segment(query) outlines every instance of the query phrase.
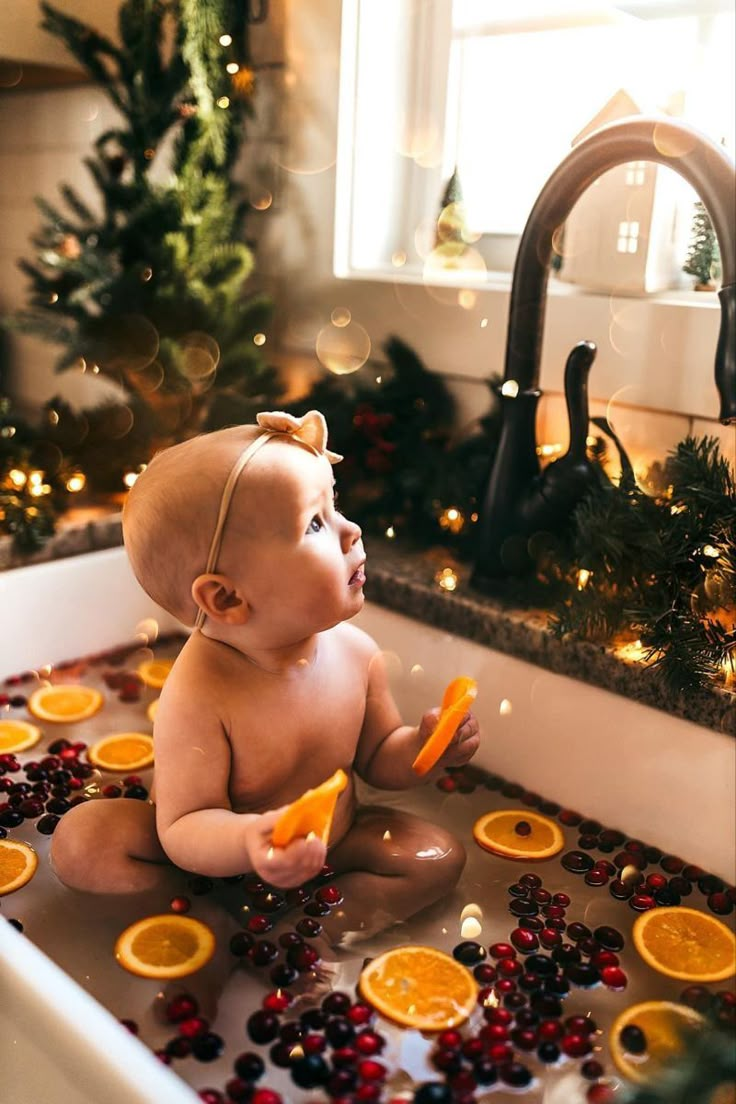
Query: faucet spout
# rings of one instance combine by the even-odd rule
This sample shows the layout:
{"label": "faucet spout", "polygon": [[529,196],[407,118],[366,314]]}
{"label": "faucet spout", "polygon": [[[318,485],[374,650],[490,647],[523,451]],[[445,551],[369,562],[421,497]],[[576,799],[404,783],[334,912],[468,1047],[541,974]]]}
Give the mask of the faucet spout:
{"label": "faucet spout", "polygon": [[554,465],[540,475],[535,450],[534,410],[540,396],[539,381],[547,286],[554,232],[562,225],[579,197],[600,175],[619,164],[634,161],[654,161],[670,167],[691,184],[708,210],[719,244],[722,264],[721,321],[715,357],[715,381],[720,397],[720,419],[726,424],[736,421],[736,220],[734,216],[736,177],[734,166],[724,149],[688,125],[666,118],[635,116],[602,127],[574,148],[553,172],[533,206],[520,242],[512,282],[504,381],[501,394],[515,396],[504,403],[500,443],[481,511],[478,553],[472,582],[483,589],[494,589],[497,579],[515,571],[514,565],[525,561],[529,541],[539,529],[562,531],[586,487],[573,464],[549,477]]}
{"label": "faucet spout", "polygon": [[721,398],[721,421],[736,422],[736,222],[734,215],[736,176],[733,163],[723,148],[689,126],[671,119],[637,116],[603,126],[574,148],[550,176],[530,213],[517,253],[511,296],[505,371],[505,380],[516,380],[521,391],[536,390],[538,385],[548,277],[554,231],[562,225],[580,196],[600,175],[619,164],[634,161],[654,161],[668,166],[689,182],[701,198],[712,221],[720,249],[722,266],[721,327],[716,354],[716,382]]}

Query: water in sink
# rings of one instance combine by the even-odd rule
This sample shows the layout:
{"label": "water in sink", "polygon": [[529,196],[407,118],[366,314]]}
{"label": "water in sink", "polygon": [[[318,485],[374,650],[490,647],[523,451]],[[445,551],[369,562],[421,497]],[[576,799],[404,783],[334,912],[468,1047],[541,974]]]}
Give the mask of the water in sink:
{"label": "water in sink", "polygon": [[[733,911],[734,890],[687,869],[687,877],[649,841],[630,841],[619,824],[606,827],[615,834],[602,837],[603,825],[585,821],[585,794],[581,795],[579,813],[556,806],[554,793],[538,795],[524,789],[524,779],[506,780],[476,768],[467,768],[407,794],[363,790],[363,800],[398,806],[450,828],[465,841],[469,860],[458,887],[443,900],[406,922],[342,952],[330,985],[356,1002],[356,982],[366,960],[395,945],[422,944],[464,957],[485,994],[461,1032],[465,1041],[480,1038],[489,1079],[488,1058],[495,1058],[495,1083],[479,1083],[471,1057],[476,1043],[457,1056],[437,1059],[437,1037],[396,1026],[379,1016],[342,1032],[376,1032],[380,1038],[364,1041],[364,1056],[384,1067],[386,1080],[356,1079],[356,1060],[341,1068],[333,1061],[336,1045],[326,1043],[322,1054],[331,1072],[328,1084],[305,1091],[294,1084],[290,1070],[273,1062],[270,1042],[260,1045],[247,1036],[246,1021],[276,987],[269,966],[244,968],[246,959],[226,951],[233,968],[208,1031],[222,1039],[205,1057],[174,1056],[177,1027],[165,1021],[159,983],[130,975],[116,964],[111,950],[120,931],[144,914],[169,911],[174,897],[188,897],[191,916],[209,921],[226,941],[238,915],[243,923],[259,912],[252,880],[215,884],[173,871],[170,887],[144,901],[113,897],[91,898],[60,886],[46,863],[49,837],[39,831],[40,817],[13,824],[14,784],[40,778],[27,764],[45,759],[56,740],[91,742],[113,731],[151,731],[145,710],[157,694],[127,677],[150,652],[129,650],[102,656],[77,666],[59,667],[54,677],[100,688],[107,699],[102,712],[75,726],[45,724],[42,743],[12,760],[0,760],[1,799],[11,803],[0,816],[8,835],[31,844],[40,858],[37,874],[28,885],[2,901],[2,915],[20,923],[25,934],[119,1019],[133,1023],[140,1039],[155,1052],[167,1052],[173,1070],[196,1090],[213,1089],[210,1101],[254,1100],[256,1104],[277,1104],[263,1090],[258,1097],[235,1082],[234,1061],[245,1052],[260,1054],[266,1068],[256,1087],[278,1093],[285,1102],[331,1098],[346,1101],[412,1099],[416,1084],[450,1081],[454,1091],[433,1089],[437,1101],[512,1100],[521,1094],[530,1101],[562,1104],[605,1099],[605,1087],[616,1088],[616,1070],[609,1055],[608,1033],[613,1020],[625,1007],[643,1000],[680,1000],[688,983],[661,976],[642,961],[629,935],[637,915],[630,898],[616,899],[610,892],[616,874],[595,878],[567,869],[570,850],[584,854],[580,867],[607,862],[620,869],[624,850],[639,856],[662,904],[674,890],[688,890],[681,903],[708,913]],[[535,864],[495,856],[473,842],[472,826],[485,812],[505,808],[539,811],[555,820],[564,830],[565,846],[555,858]],[[488,951],[520,927],[535,936],[540,921],[560,934],[561,941],[576,946],[563,963],[564,953],[549,945],[536,948],[539,982],[520,981],[519,967]],[[622,950],[609,933],[609,959],[590,959],[606,946],[570,934],[572,924],[614,929],[624,941]],[[84,789],[55,795],[67,799],[81,793],[101,801],[105,786],[123,790],[122,778],[94,771],[83,779]],[[3,687],[10,716],[27,717],[22,701],[38,684],[37,674]],[[733,981],[707,986],[722,1020],[733,1014],[732,997],[718,997]],[[302,906],[277,917],[278,930],[292,930],[305,913]],[[282,1024],[297,1023],[310,1002],[304,1000],[281,1016]],[[300,1054],[297,1028],[286,1029],[295,1062]],[[156,656],[175,655],[177,640],[157,645]],[[588,1018],[584,1028],[565,1026],[575,1016]],[[520,964],[531,961],[517,950],[510,957]],[[541,1021],[559,1024],[538,1033]],[[150,772],[142,772],[142,785],[150,786]],[[323,1035],[322,1027],[312,1026],[311,1035]],[[570,1035],[589,1040],[571,1045]],[[612,971],[600,979],[606,960]]]}

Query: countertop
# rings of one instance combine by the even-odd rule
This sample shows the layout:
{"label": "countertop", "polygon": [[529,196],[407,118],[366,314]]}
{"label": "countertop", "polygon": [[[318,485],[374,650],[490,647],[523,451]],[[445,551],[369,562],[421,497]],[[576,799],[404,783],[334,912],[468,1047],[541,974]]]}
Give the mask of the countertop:
{"label": "countertop", "polygon": [[[470,566],[459,562],[442,547],[419,552],[402,547],[387,539],[370,538],[365,542],[368,554],[366,596],[370,601],[560,674],[575,678],[718,731],[736,735],[736,692],[714,688],[672,697],[659,678],[638,659],[627,658],[627,650],[571,639],[558,640],[549,629],[546,611],[514,608],[500,600],[482,595],[469,585]],[[122,543],[121,516],[119,512],[94,508],[67,512],[61,520],[58,531],[40,552],[22,559],[12,554],[9,539],[0,539],[0,570],[113,547]],[[446,578],[456,586],[451,590],[442,588],[436,580],[444,568],[454,573]]]}

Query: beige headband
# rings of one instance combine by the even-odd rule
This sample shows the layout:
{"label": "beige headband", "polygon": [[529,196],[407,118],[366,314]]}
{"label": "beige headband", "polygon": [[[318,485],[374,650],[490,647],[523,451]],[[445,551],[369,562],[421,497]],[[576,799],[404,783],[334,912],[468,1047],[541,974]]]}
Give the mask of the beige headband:
{"label": "beige headband", "polygon": [[[243,450],[230,471],[223,490],[217,520],[206,563],[205,574],[214,573],[220,550],[225,524],[238,478],[255,453],[271,438],[278,437],[290,439],[319,456],[324,455],[332,465],[339,462],[344,458],[326,448],[328,432],[324,416],[318,410],[311,410],[299,419],[285,412],[266,412],[257,414],[256,423],[265,431]],[[200,629],[206,618],[204,610],[200,607],[195,622],[195,629]]]}

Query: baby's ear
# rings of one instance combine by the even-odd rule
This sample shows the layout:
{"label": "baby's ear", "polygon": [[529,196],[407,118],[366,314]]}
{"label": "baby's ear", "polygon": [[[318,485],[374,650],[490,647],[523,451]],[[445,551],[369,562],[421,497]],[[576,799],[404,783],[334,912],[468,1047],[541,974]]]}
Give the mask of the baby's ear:
{"label": "baby's ear", "polygon": [[218,622],[231,625],[244,625],[249,618],[249,608],[245,599],[240,593],[231,579],[224,575],[202,574],[194,580],[191,590],[192,598],[199,608],[203,610],[207,617]]}

